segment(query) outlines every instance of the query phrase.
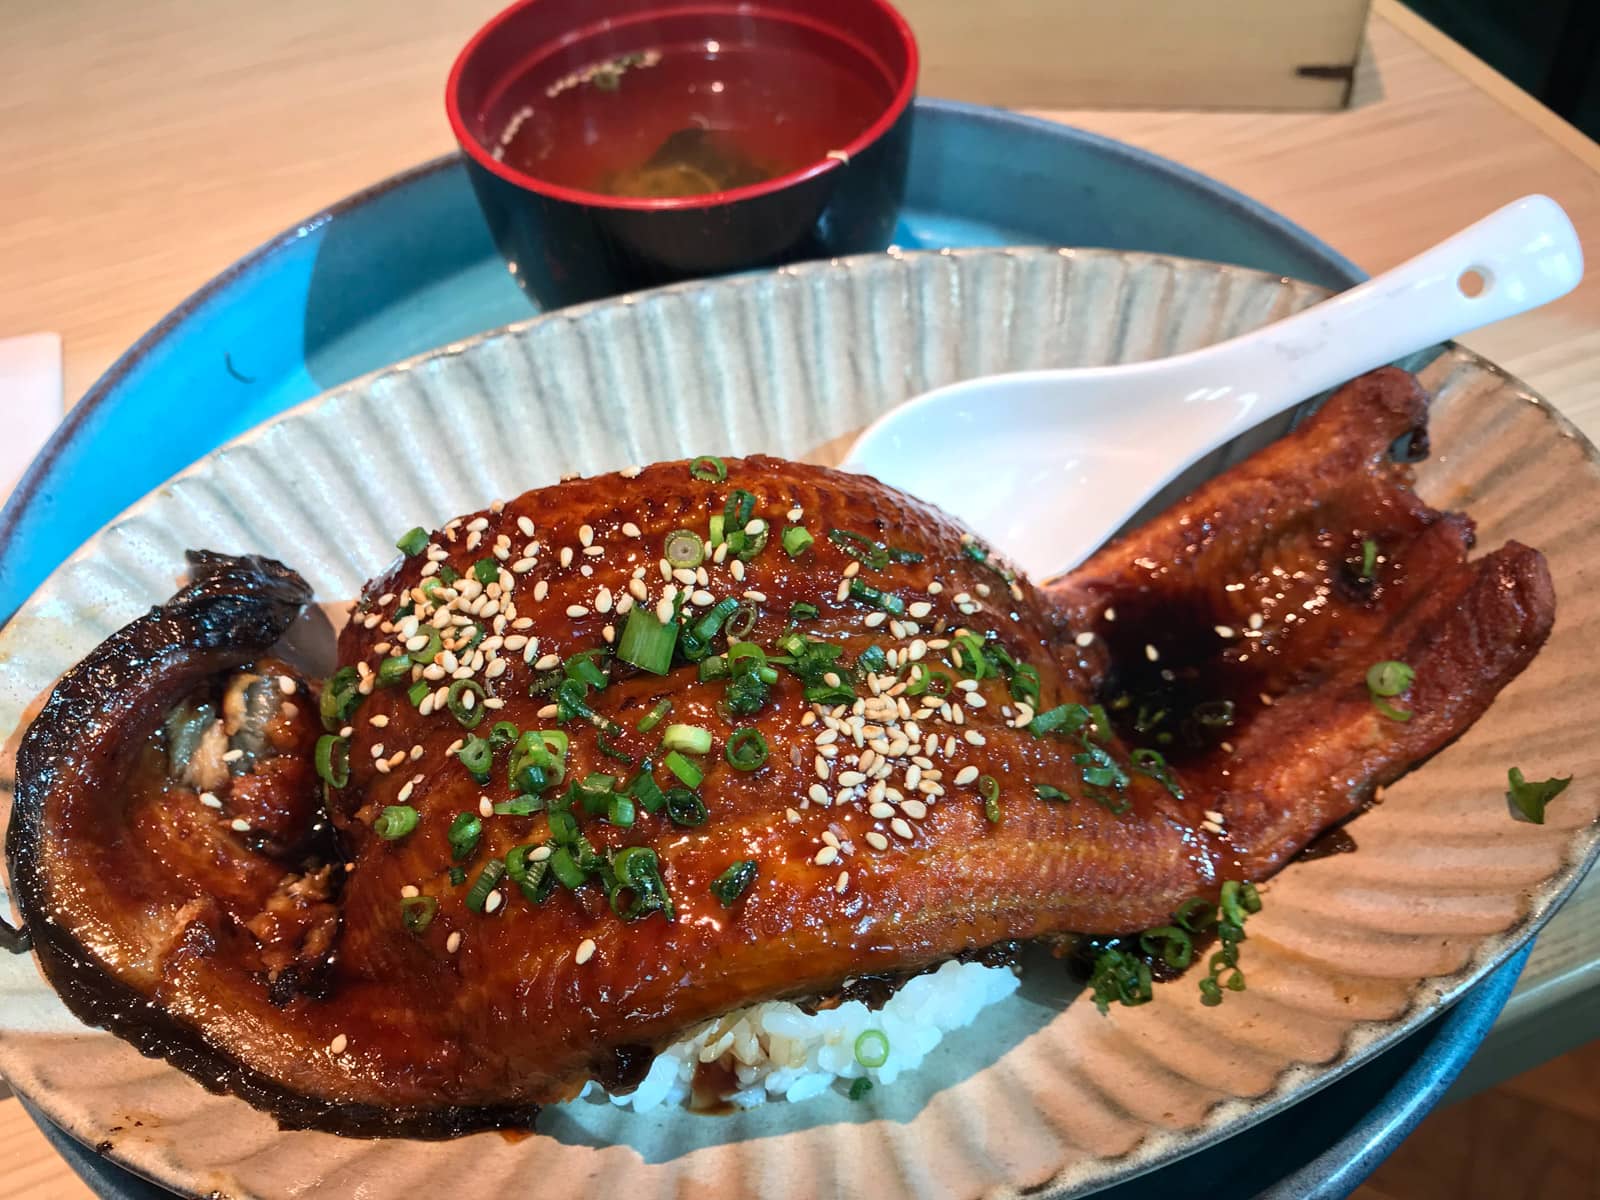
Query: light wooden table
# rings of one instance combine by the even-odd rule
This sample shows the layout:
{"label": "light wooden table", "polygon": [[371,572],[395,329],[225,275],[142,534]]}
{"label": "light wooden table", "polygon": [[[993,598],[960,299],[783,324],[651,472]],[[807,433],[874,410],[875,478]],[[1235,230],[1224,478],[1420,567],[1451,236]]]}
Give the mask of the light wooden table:
{"label": "light wooden table", "polygon": [[[121,350],[198,285],[263,240],[338,197],[452,147],[441,104],[443,78],[454,51],[500,0],[344,0],[258,4],[250,0],[57,0],[8,10],[0,56],[0,337],[47,329],[64,335],[66,395],[79,397]],[[1541,190],[1560,200],[1600,256],[1600,149],[1390,0],[1379,0],[1351,112],[1323,114],[1107,112],[1046,114],[1137,144],[1209,173],[1278,209],[1370,270],[1378,270],[1521,193]],[[1470,1070],[1477,1085],[1489,1084],[1600,1034],[1600,879],[1592,879],[1542,935],[1518,992]],[[1592,436],[1600,435],[1600,274],[1563,302],[1470,336],[1469,343],[1543,392]],[[67,1200],[88,1195],[11,1098],[0,1103],[0,1200]]]}

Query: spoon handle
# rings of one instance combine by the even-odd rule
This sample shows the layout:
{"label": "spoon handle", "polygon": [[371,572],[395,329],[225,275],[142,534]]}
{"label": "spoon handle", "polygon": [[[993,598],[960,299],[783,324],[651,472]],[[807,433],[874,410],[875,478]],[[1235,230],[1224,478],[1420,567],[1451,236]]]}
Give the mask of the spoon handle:
{"label": "spoon handle", "polygon": [[1572,291],[1583,275],[1583,253],[1575,230],[1565,211],[1549,197],[1532,194],[1510,204],[1402,264],[1313,307],[1259,331],[1196,353],[1196,357],[1213,354],[1258,371],[1255,402],[1242,404],[1219,442],[1294,404],[1371,369],[1489,323],[1534,309]]}

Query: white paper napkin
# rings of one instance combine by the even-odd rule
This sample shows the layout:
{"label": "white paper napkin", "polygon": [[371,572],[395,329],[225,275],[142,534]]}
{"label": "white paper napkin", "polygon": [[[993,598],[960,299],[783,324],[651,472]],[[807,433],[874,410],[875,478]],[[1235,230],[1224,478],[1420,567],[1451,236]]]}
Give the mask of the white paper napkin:
{"label": "white paper napkin", "polygon": [[62,346],[59,334],[43,333],[0,339],[0,411],[5,421],[0,441],[0,502],[8,495],[61,418],[63,401]]}

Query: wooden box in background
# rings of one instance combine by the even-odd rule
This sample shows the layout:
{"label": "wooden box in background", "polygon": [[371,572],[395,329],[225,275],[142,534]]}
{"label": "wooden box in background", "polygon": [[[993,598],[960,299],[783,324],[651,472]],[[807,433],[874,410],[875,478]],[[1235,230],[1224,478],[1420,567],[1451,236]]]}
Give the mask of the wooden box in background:
{"label": "wooden box in background", "polygon": [[1019,108],[1336,109],[1346,105],[1370,0],[895,0],[916,32],[922,52],[921,94]]}

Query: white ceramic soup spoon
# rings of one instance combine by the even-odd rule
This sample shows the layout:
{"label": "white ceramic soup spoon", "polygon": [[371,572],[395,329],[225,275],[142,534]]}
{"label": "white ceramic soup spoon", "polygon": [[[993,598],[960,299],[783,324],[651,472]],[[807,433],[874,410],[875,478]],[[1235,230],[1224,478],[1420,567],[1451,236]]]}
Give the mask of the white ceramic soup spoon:
{"label": "white ceramic soup spoon", "polygon": [[1407,262],[1296,315],[1237,338],[1189,353],[1142,363],[1096,368],[1044,370],[973,379],[923,394],[886,413],[857,439],[843,467],[878,478],[947,510],[1041,581],[1074,566],[1105,541],[1169,480],[1204,455],[1266,419],[1356,375],[1461,334],[1553,301],[1578,285],[1583,252],[1566,212],[1549,197],[1533,195],[1514,202]]}

